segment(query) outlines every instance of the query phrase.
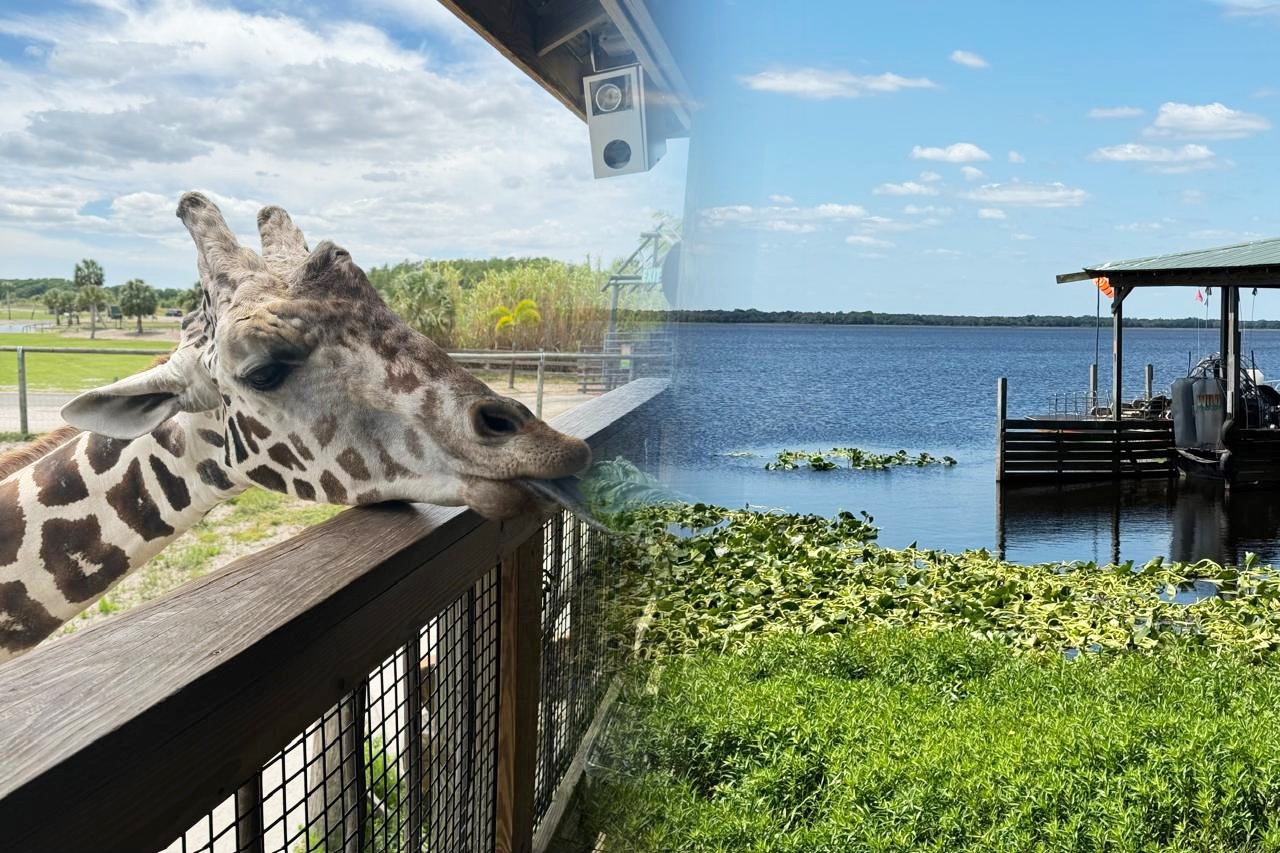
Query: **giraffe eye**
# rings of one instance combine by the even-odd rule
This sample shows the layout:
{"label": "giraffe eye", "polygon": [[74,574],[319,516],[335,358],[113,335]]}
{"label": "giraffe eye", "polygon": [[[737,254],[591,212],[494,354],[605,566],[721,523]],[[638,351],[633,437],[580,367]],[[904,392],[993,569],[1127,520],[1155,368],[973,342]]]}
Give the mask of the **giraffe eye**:
{"label": "giraffe eye", "polygon": [[292,370],[292,366],[279,362],[273,362],[258,368],[242,377],[243,381],[255,390],[262,391],[270,391],[282,384]]}

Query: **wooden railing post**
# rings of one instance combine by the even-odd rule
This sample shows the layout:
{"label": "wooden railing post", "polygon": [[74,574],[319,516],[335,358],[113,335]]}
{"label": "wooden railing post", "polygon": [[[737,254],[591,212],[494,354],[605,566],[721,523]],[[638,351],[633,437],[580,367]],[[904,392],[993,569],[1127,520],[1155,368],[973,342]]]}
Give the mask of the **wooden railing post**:
{"label": "wooden railing post", "polygon": [[1005,470],[1005,422],[1007,418],[1007,377],[999,377],[997,388],[997,445],[996,478],[997,483],[1002,482]]}
{"label": "wooden railing post", "polygon": [[527,853],[531,852],[534,823],[534,793],[537,755],[538,707],[541,655],[541,624],[543,532],[539,529],[503,559],[500,574],[500,638],[497,803],[495,848],[500,853]]}

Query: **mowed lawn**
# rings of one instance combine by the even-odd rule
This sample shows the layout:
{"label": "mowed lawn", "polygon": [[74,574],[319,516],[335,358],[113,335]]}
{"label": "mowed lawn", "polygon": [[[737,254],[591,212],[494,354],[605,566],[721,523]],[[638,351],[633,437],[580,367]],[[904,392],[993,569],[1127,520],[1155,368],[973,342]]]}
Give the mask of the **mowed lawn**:
{"label": "mowed lawn", "polygon": [[[95,348],[121,350],[121,355],[109,354],[28,353],[26,357],[27,383],[31,390],[54,390],[77,391],[108,383],[144,369],[155,356],[145,354],[129,354],[129,350],[170,350],[174,345],[169,341],[152,339],[136,341],[108,340],[90,340],[86,338],[70,338],[47,334],[0,333],[0,346]],[[0,388],[15,388],[17,384],[17,354],[10,352],[0,352]]]}

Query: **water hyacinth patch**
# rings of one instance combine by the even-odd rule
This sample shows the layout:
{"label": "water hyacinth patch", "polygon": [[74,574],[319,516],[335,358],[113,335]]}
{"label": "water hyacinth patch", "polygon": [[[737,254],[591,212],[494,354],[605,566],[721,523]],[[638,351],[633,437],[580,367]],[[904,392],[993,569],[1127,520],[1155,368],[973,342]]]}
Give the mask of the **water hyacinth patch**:
{"label": "water hyacinth patch", "polygon": [[[834,518],[728,509],[699,504],[662,504],[619,515],[618,547],[629,568],[618,603],[633,619],[646,612],[647,631],[641,654],[654,657],[711,649],[733,650],[755,635],[781,633],[820,634],[855,628],[911,626],[936,631],[955,630],[1004,644],[1018,653],[1145,650],[1182,640],[1214,649],[1233,648],[1260,655],[1280,649],[1280,583],[1252,557],[1237,569],[1206,561],[1193,564],[1098,565],[1091,563],[1020,565],[1003,561],[984,550],[951,553],[915,547],[894,549],[878,546],[871,517],[843,513]],[[1189,590],[1204,589],[1206,580],[1220,592],[1217,596],[1179,595]],[[700,532],[690,537],[673,534],[676,529]]]}
{"label": "water hyacinth patch", "polygon": [[935,457],[925,451],[913,456],[902,450],[892,454],[879,454],[853,447],[844,447],[822,452],[815,452],[796,450],[784,450],[778,453],[776,459],[764,465],[766,470],[793,470],[806,466],[812,470],[832,470],[840,466],[835,460],[845,460],[848,467],[854,470],[884,470],[899,466],[922,467],[937,465],[948,467],[955,465],[957,460],[949,456]]}

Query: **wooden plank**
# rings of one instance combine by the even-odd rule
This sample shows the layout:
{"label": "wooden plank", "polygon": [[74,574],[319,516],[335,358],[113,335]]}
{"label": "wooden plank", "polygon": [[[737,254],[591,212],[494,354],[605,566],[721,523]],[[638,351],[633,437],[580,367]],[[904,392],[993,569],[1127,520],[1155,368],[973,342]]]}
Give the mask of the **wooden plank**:
{"label": "wooden plank", "polygon": [[1099,483],[1110,482],[1120,479],[1153,479],[1173,477],[1177,469],[1163,470],[1137,471],[1118,477],[1113,472],[1009,472],[1006,477],[1006,483],[1010,485],[1054,485],[1064,483]]}
{"label": "wooden plank", "polygon": [[[1113,459],[1104,460],[1047,462],[1021,462],[1009,461],[1006,465],[1007,473],[1031,471],[1091,471],[1110,472],[1115,470]],[[1138,462],[1122,461],[1120,471],[1165,469],[1171,466],[1167,460],[1151,460]]]}
{"label": "wooden plank", "polygon": [[[276,752],[347,693],[368,673],[539,527],[536,517],[492,523],[467,510],[387,503],[349,511],[286,542],[236,562],[157,601],[0,666],[0,815],[5,851],[99,849],[106,826],[117,849],[157,849],[167,844],[236,790]],[[590,401],[552,424],[592,442],[625,433],[623,420],[641,416],[667,386],[662,380],[642,380]]]}
{"label": "wooden plank", "polygon": [[1013,433],[1006,436],[1005,442],[1008,447],[1021,446],[1057,446],[1066,444],[1080,446],[1095,445],[1106,445],[1118,440],[1126,446],[1135,445],[1152,445],[1173,446],[1172,436],[1164,433],[1151,432],[1149,433],[1098,433]]}
{"label": "wooden plank", "polygon": [[1172,422],[1164,419],[1128,419],[1118,422],[1111,420],[1043,419],[1024,418],[1005,420],[1006,429],[1020,429],[1044,431],[1049,430],[1062,430],[1074,432],[1100,432],[1120,430],[1124,431],[1143,430],[1172,431]]}
{"label": "wooden plank", "polygon": [[556,9],[554,14],[540,15],[534,22],[535,43],[537,56],[543,57],[590,28],[607,21],[608,17],[597,0],[585,0],[567,9],[548,6]]}
{"label": "wooden plank", "polygon": [[1006,432],[1005,423],[1007,416],[1007,377],[999,377],[997,385],[997,407],[996,426],[997,442],[996,465],[996,482],[1002,481],[1005,449]]}
{"label": "wooden plank", "polygon": [[499,682],[498,772],[496,802],[495,849],[498,853],[530,853],[535,820],[534,795],[537,756],[538,706],[541,654],[541,608],[543,537],[540,527],[502,561],[500,577],[500,616],[501,626]]}

